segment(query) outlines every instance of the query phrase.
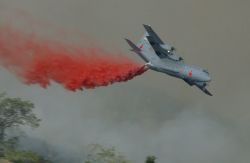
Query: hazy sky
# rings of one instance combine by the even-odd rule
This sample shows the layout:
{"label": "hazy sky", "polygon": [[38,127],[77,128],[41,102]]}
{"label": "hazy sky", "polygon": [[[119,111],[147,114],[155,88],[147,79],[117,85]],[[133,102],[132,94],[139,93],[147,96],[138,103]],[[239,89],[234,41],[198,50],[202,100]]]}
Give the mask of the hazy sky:
{"label": "hazy sky", "polygon": [[[119,50],[136,60],[143,63],[137,56],[128,50],[129,48],[123,38],[128,37],[136,42],[143,33],[142,24],[150,24],[163,39],[174,45],[187,63],[199,65],[209,70],[213,80],[208,88],[215,96],[211,97],[207,96],[196,88],[190,87],[182,81],[163,74],[150,71],[126,83],[119,83],[103,88],[74,93],[66,91],[56,84],[45,90],[35,85],[31,86],[24,85],[15,76],[4,69],[0,69],[0,91],[5,91],[10,95],[29,99],[35,103],[37,113],[43,120],[40,128],[33,131],[28,130],[28,135],[38,141],[45,142],[59,149],[72,152],[69,156],[59,154],[58,159],[69,157],[80,159],[86,145],[90,143],[98,143],[109,146],[114,146],[133,162],[142,162],[147,155],[155,154],[161,163],[205,163],[232,163],[236,162],[245,163],[250,162],[250,128],[249,87],[250,77],[249,73],[250,67],[250,18],[250,1],[244,0],[235,1],[231,0],[153,0],[57,0],[0,0],[0,25],[9,22],[22,24],[26,30],[42,34],[51,39],[58,39],[62,41],[68,41],[85,46],[94,44],[98,44],[108,50]],[[38,150],[40,148],[29,146]]]}

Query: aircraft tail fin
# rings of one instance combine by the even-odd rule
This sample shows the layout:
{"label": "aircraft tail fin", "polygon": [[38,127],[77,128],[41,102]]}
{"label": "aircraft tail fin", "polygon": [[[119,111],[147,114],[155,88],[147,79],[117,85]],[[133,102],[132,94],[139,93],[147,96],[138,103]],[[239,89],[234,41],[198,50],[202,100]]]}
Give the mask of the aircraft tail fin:
{"label": "aircraft tail fin", "polygon": [[144,56],[141,52],[141,48],[140,48],[133,43],[133,42],[128,39],[125,38],[125,39],[132,49],[130,50],[132,51],[139,55],[145,62],[148,62],[147,58],[145,57]]}
{"label": "aircraft tail fin", "polygon": [[149,35],[146,31],[143,36],[141,38],[137,44],[137,48],[138,46],[141,50],[148,51],[151,47],[150,43],[148,41],[147,36],[149,36]]}

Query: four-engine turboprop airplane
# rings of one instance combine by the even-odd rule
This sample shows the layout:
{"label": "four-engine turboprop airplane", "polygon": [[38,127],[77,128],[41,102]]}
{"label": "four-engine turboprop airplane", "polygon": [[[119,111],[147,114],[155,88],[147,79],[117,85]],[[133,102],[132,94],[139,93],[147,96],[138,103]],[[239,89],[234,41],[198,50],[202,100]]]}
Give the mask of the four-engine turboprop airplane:
{"label": "four-engine turboprop airplane", "polygon": [[146,63],[145,65],[150,69],[160,72],[182,79],[191,86],[195,85],[205,93],[211,96],[213,95],[205,88],[211,80],[211,78],[207,70],[201,68],[193,65],[189,65],[184,62],[183,58],[178,56],[174,47],[168,44],[164,43],[149,25],[144,25],[146,32],[137,45],[136,45],[131,41],[129,39],[125,39],[131,47],[131,51],[137,53]]}

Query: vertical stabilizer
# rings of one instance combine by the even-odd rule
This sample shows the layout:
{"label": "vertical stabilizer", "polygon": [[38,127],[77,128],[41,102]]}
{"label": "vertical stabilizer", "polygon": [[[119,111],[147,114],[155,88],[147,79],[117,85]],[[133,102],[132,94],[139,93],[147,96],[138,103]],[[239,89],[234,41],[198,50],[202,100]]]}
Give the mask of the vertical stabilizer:
{"label": "vertical stabilizer", "polygon": [[149,36],[147,32],[145,32],[143,36],[141,38],[137,44],[137,47],[144,51],[149,51],[149,50],[151,47],[150,43],[148,41],[147,36]]}

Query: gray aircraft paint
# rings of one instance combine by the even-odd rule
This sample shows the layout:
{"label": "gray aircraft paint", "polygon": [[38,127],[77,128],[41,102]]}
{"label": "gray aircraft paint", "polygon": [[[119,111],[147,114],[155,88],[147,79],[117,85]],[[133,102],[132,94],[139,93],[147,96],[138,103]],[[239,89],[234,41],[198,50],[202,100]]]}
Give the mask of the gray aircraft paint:
{"label": "gray aircraft paint", "polygon": [[193,65],[186,64],[182,58],[177,55],[175,48],[168,44],[163,42],[150,26],[144,25],[146,31],[145,33],[136,46],[133,42],[127,39],[126,40],[131,47],[132,47],[131,51],[133,51],[139,55],[143,60],[147,62],[145,65],[150,69],[156,71],[160,72],[182,79],[186,82],[191,86],[195,85],[205,93],[211,96],[213,95],[205,88],[211,80],[211,78],[207,70],[197,66]]}

